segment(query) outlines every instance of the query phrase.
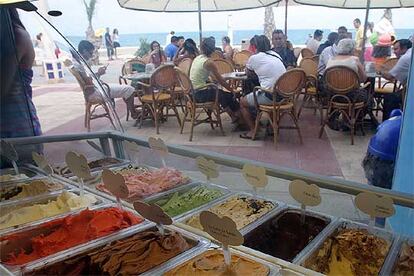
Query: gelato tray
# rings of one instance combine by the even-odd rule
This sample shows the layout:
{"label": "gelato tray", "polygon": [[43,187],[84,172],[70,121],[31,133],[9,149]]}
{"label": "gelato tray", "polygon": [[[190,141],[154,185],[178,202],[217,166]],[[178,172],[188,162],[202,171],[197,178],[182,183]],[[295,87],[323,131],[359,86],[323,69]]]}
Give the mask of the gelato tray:
{"label": "gelato tray", "polygon": [[384,266],[382,272],[381,270],[381,275],[406,276],[414,276],[414,240],[406,238],[401,238],[395,247],[395,249],[389,255]]}
{"label": "gelato tray", "polygon": [[126,228],[142,223],[144,220],[134,212],[112,206],[107,206],[93,210],[85,209],[77,213],[73,213],[64,217],[47,221],[37,225],[30,226],[6,235],[2,235],[0,239],[0,251],[1,263],[13,270],[19,269],[20,267],[37,260],[59,252],[97,239],[119,231]]}
{"label": "gelato tray", "polygon": [[26,198],[30,198],[65,189],[73,188],[73,186],[66,183],[55,178],[43,177],[44,178],[22,180],[17,182],[4,184],[0,185],[0,204],[8,201],[25,199]]}
{"label": "gelato tray", "polygon": [[176,263],[182,258],[187,256],[196,254],[202,249],[209,245],[208,241],[175,227],[166,227],[165,235],[161,235],[155,227],[151,226],[143,229],[134,229],[113,235],[105,239],[99,241],[71,251],[51,259],[40,261],[28,267],[23,271],[23,275],[136,275],[144,273],[148,273],[148,275],[154,275],[156,270],[160,269],[162,266]]}
{"label": "gelato tray", "polygon": [[5,202],[4,204],[1,204],[0,225],[0,232],[7,232],[15,228],[27,226],[27,224],[36,221],[75,211],[82,208],[98,206],[106,201],[102,198],[87,192],[86,191],[82,197],[79,190],[65,190],[47,194],[40,197],[23,199],[18,201]]}
{"label": "gelato tray", "polygon": [[203,230],[202,226],[199,219],[199,214],[205,210],[212,212],[221,217],[226,216],[232,219],[236,224],[237,229],[244,235],[245,234],[262,220],[264,219],[281,205],[281,204],[248,194],[242,193],[224,199],[204,207],[195,214],[194,213],[176,220],[195,228]]}
{"label": "gelato tray", "polygon": [[394,235],[381,229],[375,228],[370,232],[367,225],[352,222],[344,220],[340,220],[336,227],[331,228],[329,232],[324,238],[320,239],[316,245],[298,260],[299,264],[312,270],[328,275],[378,275],[394,241]]}
{"label": "gelato tray", "polygon": [[209,203],[213,203],[232,193],[225,187],[208,183],[194,183],[187,185],[147,198],[145,201],[149,203],[157,204],[170,216],[175,218],[186,215]]}
{"label": "gelato tray", "polygon": [[[134,201],[141,200],[145,198],[177,187],[191,182],[190,178],[186,176],[181,172],[175,169],[171,168],[149,169],[141,167],[133,167],[130,166],[122,168],[114,169],[114,172],[122,174],[124,177],[127,188],[128,186],[129,196],[124,200],[129,203],[133,203]],[[113,200],[114,198],[101,181],[99,174],[99,180],[96,184],[88,185],[93,189],[108,197]]]}
{"label": "gelato tray", "polygon": [[16,175],[14,168],[0,169],[0,182],[1,184],[24,180],[37,177],[44,176],[44,174],[41,174],[37,172],[38,171],[27,167],[18,167],[19,173],[20,174]]}
{"label": "gelato tray", "polygon": [[[99,159],[88,161],[88,165],[92,173],[93,172],[99,171],[105,168],[111,168],[119,166],[123,166],[129,163],[130,163],[130,161],[116,158],[112,157],[104,157]],[[74,175],[66,165],[62,165],[60,166],[56,166],[53,168],[55,173],[62,176],[67,177],[71,177]]]}
{"label": "gelato tray", "polygon": [[280,267],[250,255],[230,249],[231,255],[231,264],[229,269],[225,264],[224,257],[221,248],[211,248],[194,257],[190,256],[189,258],[183,259],[178,263],[171,265],[171,267],[165,267],[163,271],[158,271],[158,275],[173,276],[178,275],[182,276],[205,275],[255,275],[259,276],[278,275]]}
{"label": "gelato tray", "polygon": [[274,257],[282,259],[290,262],[294,261],[295,257],[323,232],[333,220],[332,218],[309,211],[305,211],[305,218],[303,223],[302,220],[301,210],[289,207],[272,216],[267,218],[264,222],[251,231],[245,236],[244,245],[245,246],[264,253]]}

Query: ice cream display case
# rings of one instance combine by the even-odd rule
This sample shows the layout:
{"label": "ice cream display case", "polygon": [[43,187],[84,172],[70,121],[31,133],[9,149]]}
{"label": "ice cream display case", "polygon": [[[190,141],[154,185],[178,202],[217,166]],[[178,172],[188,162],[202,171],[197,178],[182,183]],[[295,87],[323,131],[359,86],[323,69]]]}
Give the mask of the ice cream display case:
{"label": "ice cream display case", "polygon": [[[72,193],[79,197],[91,196],[102,201],[98,205],[82,206],[75,210],[18,223],[19,227],[8,226],[1,234],[1,274],[27,275],[58,274],[71,270],[75,275],[104,273],[110,275],[125,273],[156,275],[169,275],[198,274],[215,275],[225,268],[243,275],[250,271],[262,275],[312,275],[345,273],[351,275],[400,275],[410,275],[413,271],[413,237],[400,236],[386,221],[384,229],[374,226],[374,217],[383,217],[387,215],[367,215],[371,205],[361,204],[358,199],[360,194],[376,195],[373,200],[375,208],[391,216],[393,212],[385,212],[383,200],[407,209],[414,208],[414,199],[411,195],[344,180],[276,166],[194,148],[167,144],[165,148],[150,146],[149,141],[114,131],[80,134],[9,139],[5,140],[16,148],[41,144],[42,154],[53,168],[64,167],[66,151],[69,149],[85,156],[88,161],[106,160],[91,172],[93,177],[81,184],[80,180],[70,175],[47,176],[28,159],[17,164],[35,172],[35,179],[13,180],[1,184],[2,198],[0,205],[3,222],[12,217],[2,212],[13,212],[18,204],[24,204],[23,208],[32,208],[44,204],[52,204],[62,194]],[[127,210],[137,217],[142,212],[133,210],[137,201],[157,207],[172,219],[173,226],[154,225],[150,218],[121,227],[106,224],[105,220],[94,221],[104,229],[94,234],[92,239],[86,239],[74,244],[61,244],[59,234],[64,224],[69,231],[83,233],[76,227],[67,222],[85,212],[100,212],[101,216],[110,215],[109,207],[115,210],[113,216],[122,220],[119,211]],[[230,245],[231,259],[224,258],[225,244],[209,234],[197,217],[206,212],[221,218],[229,218],[244,240],[236,245]],[[246,164],[265,169],[267,186],[256,186],[246,175]],[[121,198],[104,180],[104,167],[122,179],[120,185],[126,194]],[[212,174],[197,161],[200,156],[213,163],[216,171]],[[24,186],[43,178],[44,183],[37,194]],[[309,200],[304,202],[292,186],[299,181],[304,188],[302,192]],[[45,239],[56,242],[58,250],[54,251],[41,241]],[[14,246],[19,236],[25,237],[19,246]],[[90,147],[90,141],[94,141],[95,147]],[[115,164],[110,160],[123,160]],[[15,197],[22,193],[22,200]]]}

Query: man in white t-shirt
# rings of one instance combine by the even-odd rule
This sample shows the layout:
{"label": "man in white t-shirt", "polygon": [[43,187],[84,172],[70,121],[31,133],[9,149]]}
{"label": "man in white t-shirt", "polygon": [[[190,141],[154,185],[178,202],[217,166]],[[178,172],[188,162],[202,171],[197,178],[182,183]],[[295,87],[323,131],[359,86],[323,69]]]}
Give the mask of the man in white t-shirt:
{"label": "man in white t-shirt", "polygon": [[308,48],[315,54],[316,54],[319,47],[321,43],[321,41],[323,37],[323,31],[321,30],[315,30],[313,37],[308,40],[306,44],[306,48]]}
{"label": "man in white t-shirt", "polygon": [[[256,53],[249,58],[246,65],[246,72],[248,76],[257,75],[261,87],[268,90],[273,90],[273,86],[282,74],[287,72],[280,56],[275,52],[271,48],[270,42],[266,36],[261,35],[259,36],[255,36],[252,40],[252,47],[255,48]],[[240,99],[241,113],[249,129],[249,132],[240,135],[241,138],[250,139],[252,138],[254,127],[254,121],[250,112],[249,108],[255,107],[253,92]],[[256,91],[257,100],[259,105],[272,105],[272,94],[261,91]],[[275,100],[281,100],[280,98]]]}

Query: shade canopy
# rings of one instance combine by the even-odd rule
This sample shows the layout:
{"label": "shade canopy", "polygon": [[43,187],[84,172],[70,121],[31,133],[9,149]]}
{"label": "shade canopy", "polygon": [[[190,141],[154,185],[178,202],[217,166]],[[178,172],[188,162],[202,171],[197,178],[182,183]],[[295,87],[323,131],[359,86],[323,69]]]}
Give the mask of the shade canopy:
{"label": "shade canopy", "polygon": [[[119,5],[125,8],[144,11],[163,12],[199,12],[198,0],[118,0]],[[235,11],[238,10],[250,9],[264,7],[275,4],[281,0],[201,0],[200,3],[201,4],[200,8],[201,12]]]}
{"label": "shade canopy", "polygon": [[[369,0],[292,0],[295,2],[300,4],[309,5],[331,7],[335,8],[354,9],[365,9],[368,5],[367,6]],[[395,8],[414,7],[414,0],[371,0],[369,4],[371,10],[372,9]]]}

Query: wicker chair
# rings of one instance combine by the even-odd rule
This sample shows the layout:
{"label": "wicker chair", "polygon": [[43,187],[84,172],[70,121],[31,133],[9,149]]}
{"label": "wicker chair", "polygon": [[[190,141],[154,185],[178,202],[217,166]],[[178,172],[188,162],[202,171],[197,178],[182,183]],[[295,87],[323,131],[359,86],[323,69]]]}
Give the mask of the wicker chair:
{"label": "wicker chair", "polygon": [[[129,74],[136,72],[145,72],[145,68],[146,64],[142,58],[138,57],[131,59],[124,63],[121,69],[121,74],[119,77],[119,82],[120,84],[125,83],[123,84],[128,84],[128,82],[126,76]],[[131,85],[133,85],[135,89],[135,95],[138,96],[138,94],[142,94],[143,90],[138,87],[135,83],[131,82]],[[128,122],[131,112],[130,108],[127,106],[126,122],[127,120]],[[142,108],[141,104],[137,105],[134,105],[134,108],[137,109]]]}
{"label": "wicker chair", "polygon": [[304,48],[302,49],[301,50],[301,54],[302,58],[311,58],[315,55],[312,50],[311,50],[308,48]]}
{"label": "wicker chair", "polygon": [[219,74],[223,75],[222,74],[234,72],[234,66],[227,60],[220,58],[214,58],[216,59],[212,59],[218,70]]}
{"label": "wicker chair", "polygon": [[[375,110],[377,115],[378,115],[378,111],[383,111],[384,96],[391,93],[396,92],[399,87],[398,82],[396,81],[390,82],[392,81],[387,81],[383,84],[380,76],[378,79],[378,85],[374,90],[374,94],[373,96],[375,105],[374,112]],[[398,62],[398,58],[388,58],[381,66],[381,71],[384,72],[388,73],[396,64]]]}
{"label": "wicker chair", "polygon": [[179,62],[177,66],[179,67],[181,71],[188,75],[189,75],[190,69],[191,69],[192,61],[194,61],[190,58],[185,58],[183,59]]}
{"label": "wicker chair", "polygon": [[[292,69],[284,73],[276,82],[272,91],[257,87],[256,86],[255,91],[260,90],[273,95],[273,105],[258,105],[256,91],[254,94],[254,100],[258,113],[256,118],[254,132],[252,136],[253,141],[255,139],[261,118],[264,114],[268,114],[274,133],[274,143],[276,147],[279,131],[280,128],[297,129],[301,145],[303,143],[296,113],[296,104],[298,96],[301,92],[306,82],[306,73],[301,69]],[[295,126],[280,126],[280,119],[287,113],[292,119]],[[277,96],[281,96],[283,98],[280,102],[276,101]]]}
{"label": "wicker chair", "polygon": [[[184,113],[186,107],[185,104],[185,97],[184,92],[179,84],[177,83],[173,90],[176,106],[181,108],[182,112]],[[184,58],[177,64],[178,68],[188,76],[189,76],[192,63],[193,60],[190,58]]]}
{"label": "wicker chair", "polygon": [[314,55],[311,57],[318,65],[319,61],[319,55]]}
{"label": "wicker chair", "polygon": [[[172,109],[174,113],[173,116],[176,116],[180,125],[181,125],[181,121],[175,105],[174,98],[170,93],[173,88],[176,84],[176,74],[173,65],[162,65],[156,69],[151,76],[149,84],[141,82],[137,82],[143,86],[146,91],[144,95],[138,96],[142,104],[142,113],[139,119],[139,127],[141,128],[144,119],[149,118],[153,119],[156,129],[156,133],[159,134],[159,121],[166,118],[168,116],[168,109]],[[162,113],[165,107],[167,114]],[[158,93],[154,91],[158,89]]]}
{"label": "wicker chair", "polygon": [[343,66],[336,66],[327,69],[324,74],[324,80],[326,88],[334,94],[330,99],[328,103],[327,112],[326,116],[320,129],[319,138],[322,137],[325,125],[329,122],[329,120],[333,115],[338,113],[342,116],[345,123],[350,127],[351,135],[351,145],[354,145],[354,136],[356,128],[359,125],[363,134],[364,134],[362,118],[363,117],[361,113],[364,112],[366,104],[364,101],[352,101],[347,95],[348,93],[359,89],[368,87],[371,83],[366,83],[362,88],[360,86],[358,74],[350,68]]}
{"label": "wicker chair", "polygon": [[[88,95],[97,88],[93,85],[87,85],[83,79],[77,71],[72,68],[68,68],[69,72],[73,75],[82,89],[85,101],[85,114],[84,123],[85,129],[86,127],[89,133],[91,128],[90,124],[92,120],[100,118],[108,118],[115,129],[115,126],[109,111],[107,104],[103,99],[99,101],[91,101],[88,96]],[[103,83],[103,85],[106,89],[108,94],[110,94],[110,90],[107,84]],[[97,113],[97,109],[100,107],[105,111],[101,113]]]}
{"label": "wicker chair", "polygon": [[317,76],[318,74],[317,69],[318,65],[313,58],[305,58],[301,60],[299,67],[305,71],[306,75],[306,83],[304,89],[304,95],[302,104],[299,109],[298,114],[299,118],[303,107],[304,108],[312,108],[316,113],[316,109],[320,110],[321,118],[321,125],[322,123],[323,111],[322,107],[322,103],[319,98],[318,84],[318,80]]}
{"label": "wicker chair", "polygon": [[243,71],[244,71],[246,64],[248,60],[252,53],[246,50],[241,50],[243,51],[237,52],[235,53],[233,57],[233,61],[235,69],[240,72]]}
{"label": "wicker chair", "polygon": [[[213,84],[208,84],[216,89],[215,101],[213,102],[196,103],[193,99],[192,94],[193,96],[194,90],[192,84],[188,76],[178,68],[175,68],[179,83],[186,97],[186,108],[184,114],[183,120],[181,124],[181,129],[180,133],[183,133],[184,126],[186,121],[191,121],[191,127],[189,141],[192,141],[193,135],[193,130],[195,126],[204,123],[209,123],[212,129],[214,129],[214,125],[218,125],[221,131],[222,135],[225,135],[222,124],[220,114],[220,106],[218,100],[218,95],[219,91],[217,86]],[[203,119],[199,119],[202,114],[206,114],[207,117]],[[214,115],[215,119],[212,119]]]}

